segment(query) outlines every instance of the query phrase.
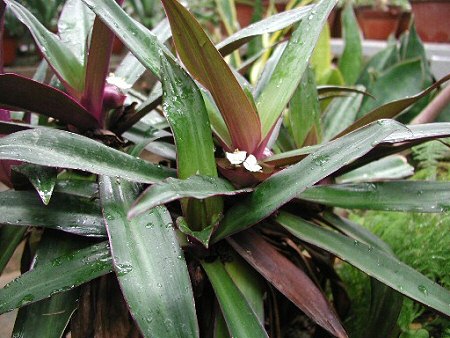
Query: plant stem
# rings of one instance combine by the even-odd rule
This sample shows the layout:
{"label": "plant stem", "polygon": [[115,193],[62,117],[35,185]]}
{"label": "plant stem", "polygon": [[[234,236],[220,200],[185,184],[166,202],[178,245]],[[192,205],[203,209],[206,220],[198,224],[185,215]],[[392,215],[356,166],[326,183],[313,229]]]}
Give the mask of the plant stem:
{"label": "plant stem", "polygon": [[426,123],[433,122],[438,116],[447,106],[450,102],[450,86],[446,86],[427,106],[423,109],[421,113],[412,120],[411,124],[421,124]]}

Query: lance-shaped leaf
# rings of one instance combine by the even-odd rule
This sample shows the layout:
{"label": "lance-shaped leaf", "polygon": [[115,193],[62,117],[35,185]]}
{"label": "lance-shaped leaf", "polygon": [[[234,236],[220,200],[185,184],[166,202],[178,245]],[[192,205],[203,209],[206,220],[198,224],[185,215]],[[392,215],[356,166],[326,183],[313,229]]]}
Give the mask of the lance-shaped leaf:
{"label": "lance-shaped leaf", "polygon": [[255,191],[240,203],[229,209],[221,223],[215,235],[215,241],[254,224],[273,213],[282,205],[289,201],[320,180],[328,176],[350,162],[362,156],[395,131],[406,127],[394,121],[386,120],[372,124],[334,142],[329,143],[313,153],[295,165],[283,170],[272,176],[255,188]]}
{"label": "lance-shaped leaf", "polygon": [[18,172],[27,177],[38,193],[41,199],[46,206],[49,203],[56,183],[57,177],[57,171],[55,168],[30,164],[22,164],[24,165],[17,166],[12,169],[17,172]]}
{"label": "lance-shaped leaf", "polygon": [[93,245],[87,248],[72,252],[56,258],[51,261],[41,265],[30,271],[25,273],[5,286],[4,288],[0,289],[0,314],[49,297],[57,293],[70,290],[77,286],[108,273],[112,271],[112,261],[107,241],[102,243]]}
{"label": "lance-shaped leaf", "polygon": [[[61,338],[73,313],[78,306],[79,289],[73,289],[68,291],[56,294],[48,298],[21,308],[16,319],[12,337],[26,337],[30,336],[52,338]],[[72,253],[75,250],[87,245],[78,236],[63,235],[58,232],[46,231],[43,236],[36,251],[34,268],[51,261],[56,258],[63,255]]]}
{"label": "lance-shaped leaf", "polygon": [[9,261],[17,247],[22,240],[24,235],[27,230],[27,227],[18,227],[10,225],[3,225],[0,229],[0,275],[3,270]]}
{"label": "lance-shaped leaf", "polygon": [[348,337],[335,312],[320,289],[314,283],[308,276],[293,263],[281,254],[254,231],[248,230],[229,238],[228,241],[239,254],[246,260],[272,284],[276,288],[289,299],[306,314],[322,327],[337,337]]}
{"label": "lance-shaped leaf", "polygon": [[60,15],[58,22],[58,33],[62,42],[69,48],[76,57],[81,65],[85,66],[87,53],[86,51],[88,38],[91,32],[95,17],[95,14],[91,11],[79,0],[67,0],[65,3]]}
{"label": "lance-shaped leaf", "polygon": [[[333,99],[326,109],[322,118],[323,136],[325,140],[329,140],[347,127],[353,124],[355,120],[363,99],[363,94],[353,93],[344,98],[340,97]],[[358,90],[362,90],[365,88],[358,85]]]}
{"label": "lance-shaped leaf", "polygon": [[35,129],[15,133],[0,139],[0,158],[16,160],[43,165],[81,170],[99,174],[118,176],[134,181],[152,183],[175,175],[174,171],[150,163],[126,154],[83,136],[63,131],[50,129]]}
{"label": "lance-shaped leaf", "polygon": [[190,73],[203,85],[210,91],[228,127],[234,148],[253,153],[261,140],[261,127],[259,119],[254,107],[231,70],[194,17],[177,0],[162,0],[171,25],[175,45],[179,56]]}
{"label": "lance-shaped leaf", "polygon": [[76,179],[64,179],[58,180],[53,191],[57,192],[73,195],[90,199],[93,199],[98,196],[98,184],[94,182],[87,180],[80,179],[74,178]]}
{"label": "lance-shaped leaf", "polygon": [[45,28],[30,12],[30,11],[15,1],[11,0],[5,0],[5,2],[13,12],[17,18],[25,24],[32,34],[45,58],[46,58],[49,64],[59,76],[60,80],[67,85],[69,92],[72,88],[75,94],[80,93],[83,87],[84,77],[85,75],[83,66],[69,48],[65,46],[54,33],[52,33]]}
{"label": "lance-shaped leaf", "polygon": [[[185,179],[195,174],[199,174],[216,177],[217,171],[214,154],[214,144],[212,138],[211,129],[202,95],[196,84],[183,69],[163,55],[161,61],[162,70],[161,72],[164,95],[163,96],[163,108],[173,134],[177,151],[177,169],[179,179]],[[190,224],[198,230],[210,225],[222,212],[223,204],[221,198],[212,198],[201,202],[191,199],[182,201],[183,213]]]}
{"label": "lance-shaped leaf", "polygon": [[447,211],[450,207],[450,183],[446,182],[393,181],[391,182],[367,183],[328,185],[317,186],[308,189],[299,196],[302,199],[331,206],[354,209],[364,209],[417,212],[429,212],[433,213]]}
{"label": "lance-shaped leaf", "polygon": [[259,97],[256,102],[262,125],[262,136],[265,137],[270,131],[294,93],[299,84],[323,27],[329,14],[336,3],[336,0],[323,0],[315,5],[308,17],[301,21],[292,36],[268,83]]}
{"label": "lance-shaped leaf", "polygon": [[353,265],[364,272],[401,293],[442,313],[450,316],[450,292],[390,255],[375,247],[347,237],[338,233],[311,224],[298,217],[282,212],[277,216],[276,221],[295,236],[304,241],[311,244],[322,248]]}
{"label": "lance-shaped leaf", "polygon": [[308,16],[313,6],[303,6],[292,10],[282,12],[257,22],[238,31],[221,42],[216,46],[222,55],[226,55],[238,48],[253,38],[266,33],[271,33],[288,27]]}
{"label": "lance-shaped leaf", "polygon": [[48,206],[44,206],[36,193],[24,191],[5,191],[0,194],[0,224],[20,226],[37,226],[58,229],[63,231],[85,236],[98,237],[106,237],[106,232],[98,202],[65,194],[55,194],[55,198],[50,202]]}
{"label": "lance-shaped leaf", "polygon": [[345,183],[368,182],[385,179],[400,179],[414,175],[414,167],[409,164],[404,156],[400,155],[391,155],[363,166],[348,173],[336,178],[336,183]]}
{"label": "lance-shaped leaf", "polygon": [[229,331],[232,337],[247,338],[257,338],[268,337],[262,325],[259,321],[256,315],[240,291],[226,271],[222,263],[218,260],[211,262],[202,262],[202,266],[206,273],[212,285],[217,298]]}
{"label": "lance-shaped leaf", "polygon": [[[371,299],[370,308],[367,320],[367,324],[365,334],[368,338],[386,337],[391,336],[401,310],[404,298],[402,295],[374,278],[370,278],[371,288]],[[339,217],[329,212],[324,215],[324,220],[343,233],[366,244],[371,245],[383,251],[388,254],[393,254],[391,248],[384,242],[365,228],[348,220]]]}
{"label": "lance-shaped leaf", "polygon": [[130,221],[127,218],[127,210],[137,195],[138,190],[136,185],[124,180],[117,180],[102,175],[100,182],[100,193],[103,211],[107,225],[114,265],[121,287],[133,316],[145,337],[198,337],[199,335],[192,288],[182,250],[179,246],[169,213],[162,207],[155,208],[145,214]]}
{"label": "lance-shaped leaf", "polygon": [[[130,52],[123,58],[121,62],[114,72],[115,76],[122,79],[128,86],[132,87],[145,71],[146,69],[142,63]],[[167,19],[163,19],[151,32],[163,43],[171,37],[170,25]]]}
{"label": "lance-shaped leaf", "polygon": [[320,115],[320,110],[317,91],[316,87],[314,71],[308,67],[303,75],[302,81],[291,99],[289,107],[289,126],[296,145],[298,148],[302,146],[307,138],[308,134],[314,126],[318,126]]}
{"label": "lance-shaped leaf", "polygon": [[340,59],[339,60],[339,68],[345,80],[346,84],[351,85],[355,83],[361,71],[362,65],[362,47],[361,34],[351,2],[347,2],[342,13],[343,35],[345,42],[344,50]]}
{"label": "lance-shaped leaf", "polygon": [[77,102],[65,93],[57,89],[30,79],[14,74],[0,74],[0,107],[15,110],[22,110],[29,111],[55,118],[65,123],[73,125],[83,130],[96,128],[98,125],[94,117]]}
{"label": "lance-shaped leaf", "polygon": [[146,67],[155,75],[159,78],[160,66],[160,55],[162,51],[167,55],[171,55],[170,52],[156,36],[142,25],[134,20],[113,0],[95,1],[97,0],[82,0],[89,8],[99,16],[102,20],[130,50],[142,64]]}
{"label": "lance-shaped leaf", "polygon": [[128,217],[133,217],[147,210],[159,205],[165,204],[172,201],[188,197],[199,199],[203,199],[215,196],[230,196],[252,191],[252,189],[243,189],[237,190],[227,181],[221,178],[196,175],[184,180],[170,178],[164,181],[152,185],[137,199],[128,213]]}
{"label": "lance-shaped leaf", "polygon": [[438,81],[423,91],[413,96],[408,97],[393,101],[389,102],[375,109],[363,117],[358,120],[336,136],[335,138],[337,138],[348,133],[349,132],[355,130],[360,127],[376,120],[384,118],[393,118],[398,115],[404,110],[419,100],[427,95],[443,83],[450,80],[450,74],[449,74]]}
{"label": "lance-shaped leaf", "polygon": [[260,322],[264,323],[265,318],[264,311],[264,300],[266,297],[267,285],[265,279],[254,269],[237,253],[234,250],[226,251],[227,258],[229,254],[230,259],[223,262],[226,271],[245,298],[252,309],[257,316]]}

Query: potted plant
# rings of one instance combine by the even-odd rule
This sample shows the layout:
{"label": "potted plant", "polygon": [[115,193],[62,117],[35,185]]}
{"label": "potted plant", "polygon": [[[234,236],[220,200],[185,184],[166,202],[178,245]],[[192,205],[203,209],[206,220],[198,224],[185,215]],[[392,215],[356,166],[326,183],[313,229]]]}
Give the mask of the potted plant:
{"label": "potted plant", "polygon": [[398,36],[404,28],[405,26],[403,21],[408,21],[408,15],[403,13],[409,13],[409,5],[408,1],[367,0],[355,1],[356,13],[359,24],[366,39],[385,40],[392,34]]}
{"label": "potted plant", "polygon": [[20,22],[7,10],[6,11],[1,26],[4,26],[0,29],[2,36],[3,60],[4,66],[9,66],[13,64],[15,60],[17,55],[18,45],[18,39],[23,35],[24,31],[22,26]]}
{"label": "potted plant", "polygon": [[[335,213],[331,207],[345,200],[350,208],[398,208],[435,212],[448,207],[447,184],[439,182],[409,183],[404,181],[351,186],[333,183],[337,177],[385,155],[427,140],[450,135],[448,124],[407,126],[391,120],[377,120],[382,110],[387,117],[417,101],[419,96],[382,104],[363,120],[350,123],[350,129],[322,143],[316,116],[320,116],[318,91],[308,62],[335,1],[323,0],[308,8],[295,10],[240,31],[215,47],[192,15],[176,0],[163,0],[178,57],[163,44],[167,37],[163,26],[150,32],[126,14],[114,0],[82,0],[96,13],[92,33],[62,35],[59,39],[35,24],[26,10],[13,0],[4,0],[35,35],[38,44],[60,83],[60,89],[12,74],[0,74],[0,106],[40,113],[42,126],[31,123],[1,122],[2,133],[9,135],[0,139],[0,158],[29,163],[18,168],[14,189],[0,193],[1,255],[0,270],[23,237],[27,242],[23,265],[26,272],[0,290],[0,313],[20,307],[14,334],[25,336],[30,332],[45,337],[61,336],[70,330],[72,337],[228,337],[288,336],[301,330],[310,335],[348,337],[339,317],[348,311],[347,296],[334,269],[337,256],[371,275],[373,300],[366,330],[368,338],[393,331],[403,294],[449,315],[450,292],[398,261],[380,239]],[[288,44],[279,46],[272,58],[256,90],[233,70],[222,57],[248,42],[249,38],[297,24]],[[107,73],[113,34],[104,27],[112,29],[136,57],[128,56],[112,76]],[[129,86],[148,68],[161,81],[148,98],[133,92]],[[177,153],[162,152],[161,164],[150,163],[138,156],[157,139],[161,139]],[[93,25],[87,10],[74,0],[71,15],[63,11],[61,24],[83,17],[83,27]],[[331,88],[340,92],[354,89]],[[281,123],[288,118],[289,128]],[[62,43],[70,35],[69,44]]]}
{"label": "potted plant", "polygon": [[423,41],[427,42],[448,43],[450,42],[450,28],[448,18],[450,14],[450,2],[446,0],[411,0],[411,6],[418,32]]}

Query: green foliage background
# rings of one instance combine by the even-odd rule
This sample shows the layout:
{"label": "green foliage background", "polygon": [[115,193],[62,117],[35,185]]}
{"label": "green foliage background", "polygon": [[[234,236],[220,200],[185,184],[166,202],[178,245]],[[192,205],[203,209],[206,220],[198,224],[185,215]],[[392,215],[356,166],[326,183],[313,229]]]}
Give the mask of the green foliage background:
{"label": "green foliage background", "polygon": [[[450,213],[432,214],[370,211],[366,212],[353,212],[350,218],[363,225],[390,245],[394,252],[400,260],[411,266],[446,288],[450,288]],[[437,317],[429,314],[424,306],[405,298],[403,308],[397,323],[401,338],[450,338],[450,320],[443,317]],[[345,263],[338,271],[347,286],[347,290],[352,301],[352,307],[350,315],[346,322],[351,337],[364,337],[364,324],[368,314],[370,299],[370,285],[368,276]],[[416,180],[437,180],[446,181],[450,180],[450,148],[438,141],[433,141],[413,148],[412,159],[415,163],[418,170],[411,179]]]}

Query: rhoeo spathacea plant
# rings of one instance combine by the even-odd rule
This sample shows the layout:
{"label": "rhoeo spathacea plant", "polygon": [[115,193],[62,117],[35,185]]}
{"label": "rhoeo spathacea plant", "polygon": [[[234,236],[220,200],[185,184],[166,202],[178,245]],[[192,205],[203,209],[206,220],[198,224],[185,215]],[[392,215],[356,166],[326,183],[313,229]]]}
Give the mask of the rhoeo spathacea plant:
{"label": "rhoeo spathacea plant", "polygon": [[[385,102],[326,137],[322,136],[319,96],[334,92],[362,95],[361,88],[317,87],[310,61],[334,1],[324,0],[272,16],[241,30],[215,46],[189,11],[176,0],[161,0],[168,18],[151,31],[128,16],[115,0],[67,0],[60,19],[58,35],[46,31],[28,11],[14,0],[4,0],[18,18],[29,28],[55,76],[49,85],[12,74],[0,74],[0,106],[8,115],[11,109],[25,111],[24,120],[1,122],[0,157],[3,161],[17,160],[7,183],[12,188],[0,193],[0,270],[6,265],[18,243],[27,239],[22,262],[23,274],[0,290],[0,313],[20,308],[13,336],[60,337],[69,331],[72,337],[268,337],[289,337],[302,330],[311,336],[348,337],[343,324],[349,305],[345,290],[333,267],[338,257],[372,276],[371,301],[367,327],[367,337],[389,337],[394,327],[404,295],[422,303],[442,314],[450,315],[450,292],[398,260],[381,240],[337,213],[332,208],[398,210],[414,212],[442,212],[448,208],[449,184],[441,182],[377,181],[383,174],[362,183],[338,183],[391,164],[393,154],[428,140],[450,136],[450,124],[405,125],[392,119],[447,79],[438,82],[417,95]],[[260,35],[272,33],[292,26],[289,40],[276,46],[255,87],[223,58]],[[132,54],[127,55],[112,75],[108,69],[113,34],[122,40]],[[148,97],[129,89],[147,68],[159,80]],[[149,150],[158,155],[160,165],[145,160]],[[173,49],[164,43],[172,35]],[[287,142],[295,147],[282,147]]]}

